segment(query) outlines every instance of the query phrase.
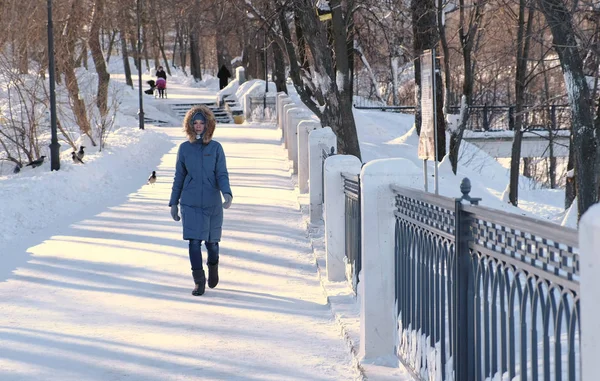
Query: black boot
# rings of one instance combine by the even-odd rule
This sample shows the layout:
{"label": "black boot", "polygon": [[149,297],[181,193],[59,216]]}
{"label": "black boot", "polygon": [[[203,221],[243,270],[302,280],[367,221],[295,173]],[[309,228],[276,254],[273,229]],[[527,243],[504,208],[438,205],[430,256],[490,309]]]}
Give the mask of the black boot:
{"label": "black boot", "polygon": [[193,270],[192,273],[195,284],[195,287],[193,291],[192,290],[192,295],[197,296],[203,295],[205,291],[205,286],[206,280],[204,270]]}
{"label": "black boot", "polygon": [[208,264],[208,284],[209,288],[213,288],[216,287],[219,281],[218,268],[218,262],[214,264]]}

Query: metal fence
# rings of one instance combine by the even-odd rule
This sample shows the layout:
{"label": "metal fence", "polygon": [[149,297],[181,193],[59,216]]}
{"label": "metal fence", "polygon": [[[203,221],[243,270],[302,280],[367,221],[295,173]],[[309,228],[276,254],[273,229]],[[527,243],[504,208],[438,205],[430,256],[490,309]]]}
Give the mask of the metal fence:
{"label": "metal fence", "polygon": [[463,381],[479,381],[496,379],[543,380],[581,380],[580,357],[579,262],[576,231],[533,219],[475,205],[462,205],[468,199],[469,186],[464,185],[462,199],[455,200],[407,188],[393,187],[396,195],[396,296],[399,330],[397,350],[399,359],[422,380],[429,380],[434,373],[442,380]]}
{"label": "metal fence", "polygon": [[360,180],[359,175],[354,175],[347,173],[342,173],[341,175],[344,182],[345,204],[345,254],[347,262],[349,266],[349,280],[355,293],[359,281],[358,276],[361,269],[361,208],[360,185]]}
{"label": "metal fence", "polygon": [[[513,130],[515,122],[516,112],[516,106],[473,105],[469,107],[469,116],[466,129],[473,131],[498,131]],[[521,113],[523,120],[523,129],[532,131],[547,130],[567,130],[571,129],[570,107],[566,105],[542,105],[540,106],[526,106]],[[354,107],[358,109],[386,111],[415,114],[415,106],[383,106],[374,105],[362,106],[354,104]],[[448,114],[453,115],[457,115],[460,111],[460,107],[453,106],[448,108]]]}

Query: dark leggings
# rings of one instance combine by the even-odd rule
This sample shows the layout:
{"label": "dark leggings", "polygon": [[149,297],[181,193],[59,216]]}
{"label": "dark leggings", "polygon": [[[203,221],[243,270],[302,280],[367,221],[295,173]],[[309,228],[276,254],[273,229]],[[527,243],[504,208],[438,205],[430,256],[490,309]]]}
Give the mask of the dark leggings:
{"label": "dark leggings", "polygon": [[[203,270],[202,259],[201,245],[202,241],[201,240],[191,239],[189,241],[189,254],[191,266],[191,270]],[[208,256],[207,264],[215,264],[219,262],[219,246],[218,242],[205,242],[206,247]]]}

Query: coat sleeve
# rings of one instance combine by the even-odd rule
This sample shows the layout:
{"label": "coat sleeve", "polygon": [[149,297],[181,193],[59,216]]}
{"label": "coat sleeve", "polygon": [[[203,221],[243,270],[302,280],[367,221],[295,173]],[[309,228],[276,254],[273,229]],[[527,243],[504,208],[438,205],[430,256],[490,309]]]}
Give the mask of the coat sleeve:
{"label": "coat sleeve", "polygon": [[224,194],[230,194],[233,198],[233,195],[230,187],[229,178],[228,172],[226,164],[226,159],[224,151],[221,145],[219,145],[217,152],[216,170],[216,174],[217,184],[220,191]]}
{"label": "coat sleeve", "polygon": [[177,155],[176,169],[173,183],[172,187],[171,198],[170,196],[169,206],[176,205],[178,204],[182,191],[184,181],[188,173],[183,159],[182,146],[180,145]]}

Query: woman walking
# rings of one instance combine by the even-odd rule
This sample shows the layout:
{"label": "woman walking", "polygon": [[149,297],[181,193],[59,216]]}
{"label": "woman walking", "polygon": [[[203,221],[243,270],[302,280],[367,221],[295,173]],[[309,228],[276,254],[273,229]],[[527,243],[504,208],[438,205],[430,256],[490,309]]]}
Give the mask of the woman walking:
{"label": "woman walking", "polygon": [[[211,139],[216,126],[214,115],[207,106],[195,106],[188,111],[182,124],[188,140],[180,145],[177,156],[176,168],[169,205],[172,217],[176,221],[180,221],[178,204],[181,204],[181,216],[183,220],[183,239],[189,241],[189,255],[195,287],[191,294],[198,296],[204,294],[206,278],[202,262],[201,243],[204,241],[207,253],[208,285],[212,289],[218,284],[219,242],[221,238],[223,215],[223,208],[228,209],[231,205],[233,196],[230,187],[225,154],[220,143]],[[226,201],[222,203],[221,192]]]}

